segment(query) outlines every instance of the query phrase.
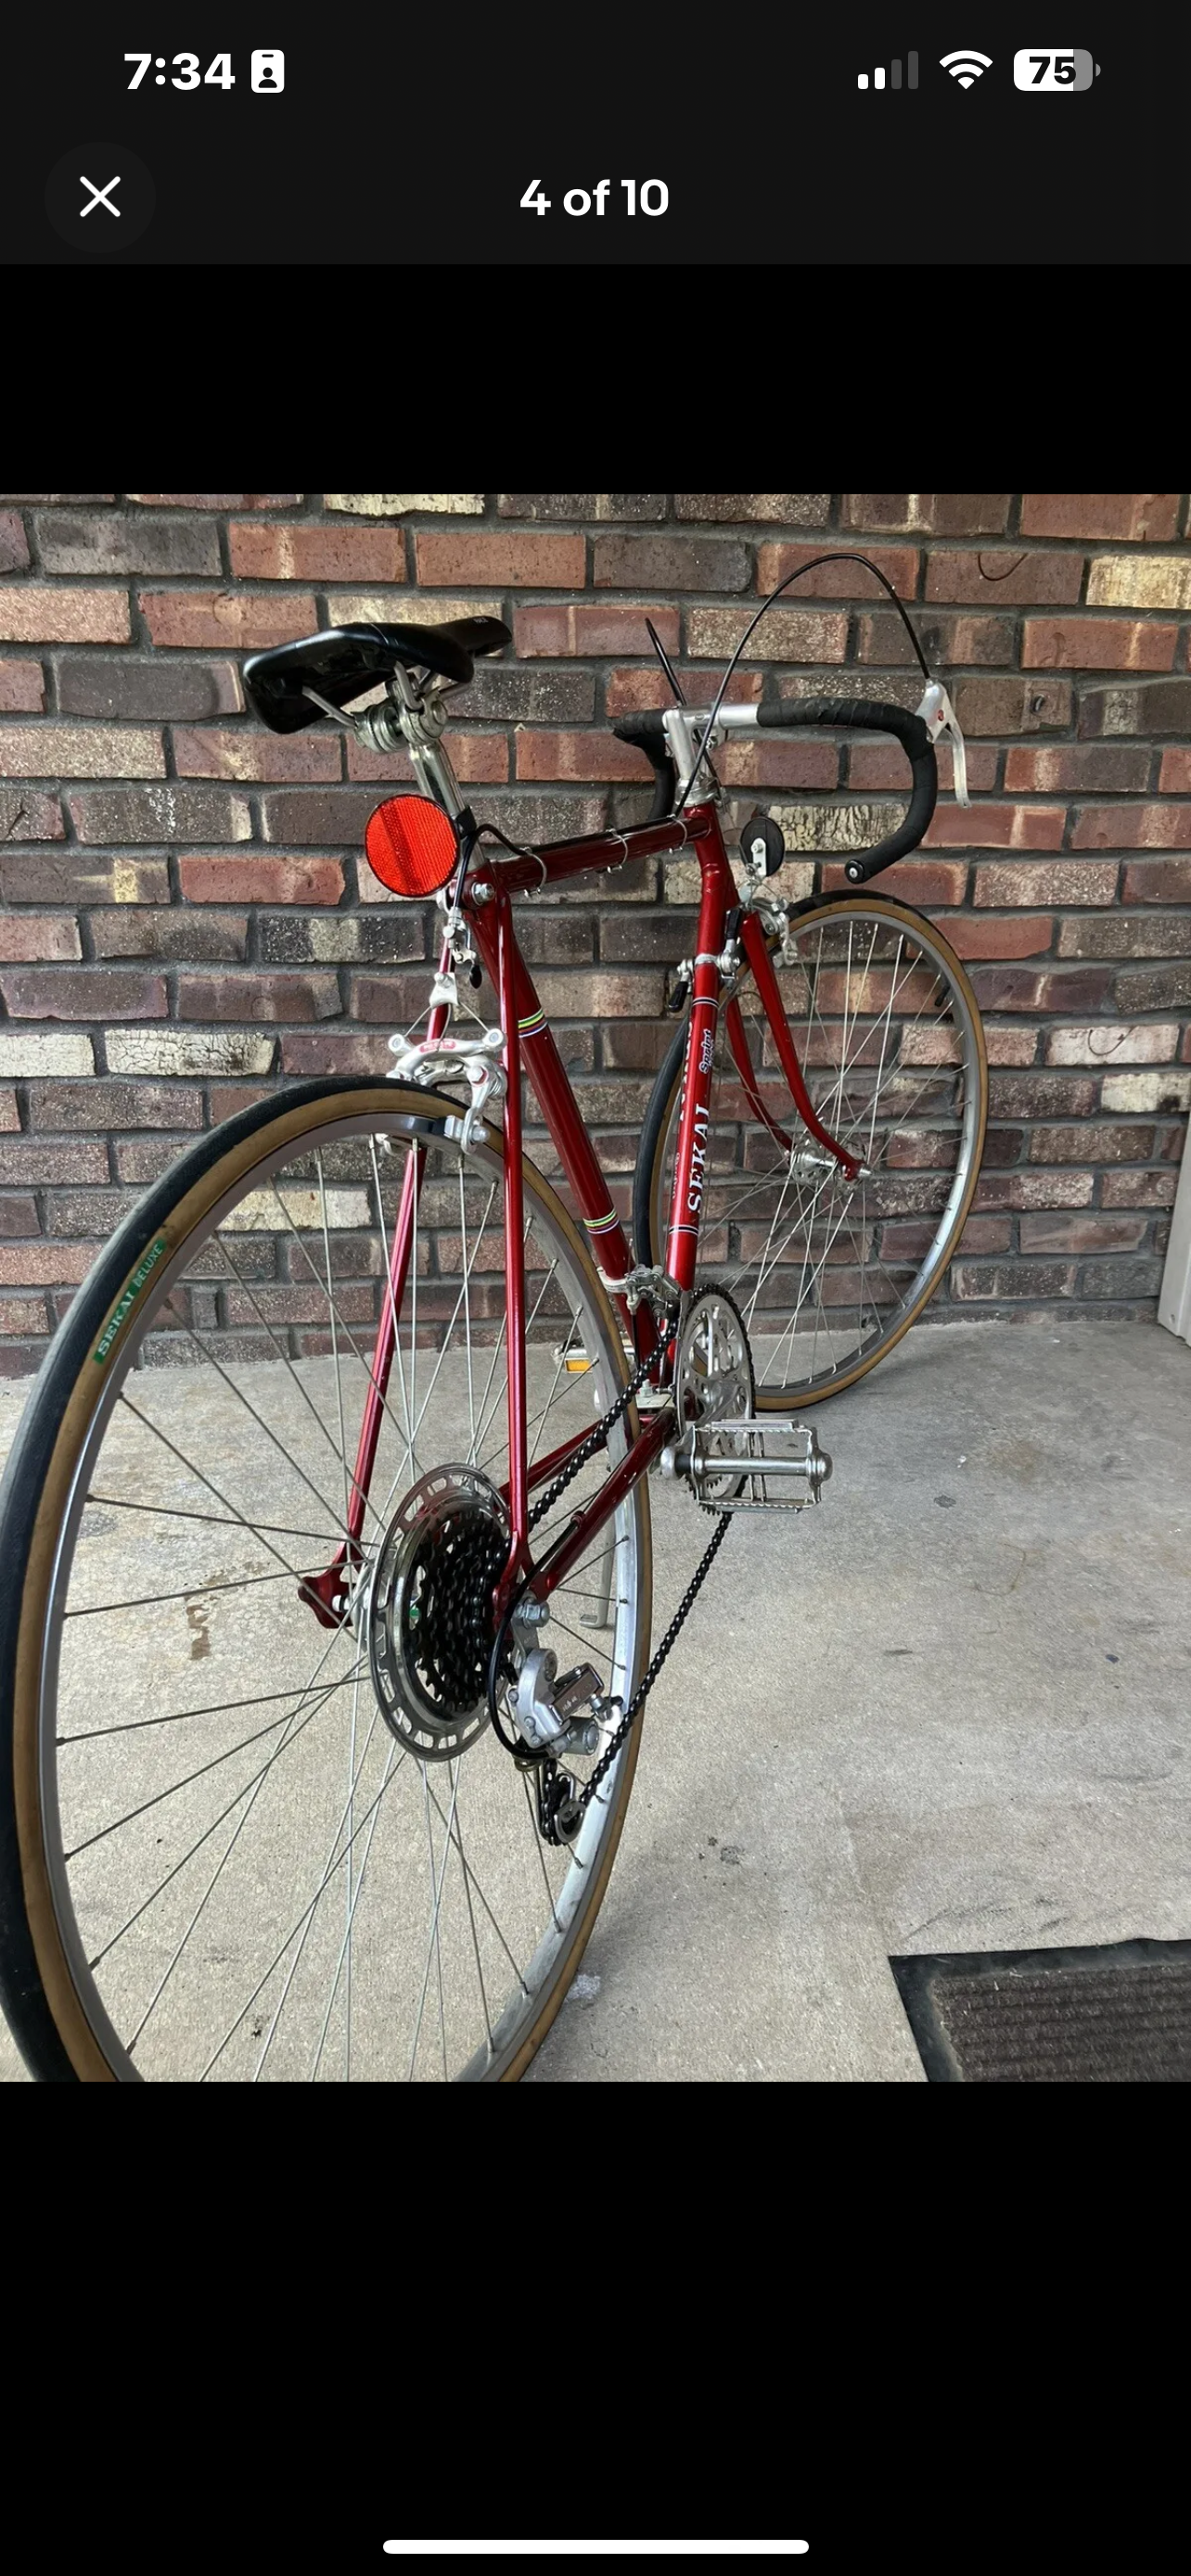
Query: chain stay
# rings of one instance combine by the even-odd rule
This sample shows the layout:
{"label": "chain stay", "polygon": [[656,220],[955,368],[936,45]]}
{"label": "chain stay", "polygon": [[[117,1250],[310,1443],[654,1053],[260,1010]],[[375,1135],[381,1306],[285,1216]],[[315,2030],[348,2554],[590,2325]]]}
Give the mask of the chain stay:
{"label": "chain stay", "polygon": [[[577,1793],[563,1786],[567,1776],[549,1754],[535,1759],[517,1754],[518,1765],[533,1772],[539,1830],[545,1840],[560,1846],[575,1840],[584,1814],[623,1747],[631,1729],[679,1635],[729,1526],[730,1515],[720,1515],[711,1541],[646,1672],[589,1779]],[[656,1348],[639,1363],[617,1399],[571,1456],[557,1478],[530,1514],[529,1527],[532,1531],[550,1511],[585,1464],[603,1446],[661,1356]],[[515,1603],[501,1629],[515,1616]]]}

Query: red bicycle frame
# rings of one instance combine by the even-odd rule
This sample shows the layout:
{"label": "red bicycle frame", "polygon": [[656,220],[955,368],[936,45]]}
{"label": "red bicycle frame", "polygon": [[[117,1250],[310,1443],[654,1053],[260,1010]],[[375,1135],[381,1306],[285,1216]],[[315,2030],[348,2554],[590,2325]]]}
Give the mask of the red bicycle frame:
{"label": "red bicycle frame", "polygon": [[[702,804],[676,819],[541,847],[532,854],[483,859],[467,877],[461,907],[497,994],[505,1045],[504,1223],[507,1291],[509,1481],[504,1493],[511,1525],[510,1553],[496,1593],[497,1617],[527,1580],[538,1600],[548,1597],[662,1447],[673,1427],[666,1407],[648,1415],[593,1501],[577,1512],[535,1566],[529,1547],[529,1495],[555,1476],[586,1433],[532,1463],[527,1459],[521,1085],[523,1062],[600,1271],[639,1359],[656,1353],[655,1386],[667,1384],[673,1344],[660,1338],[647,1302],[632,1310],[618,1288],[633,1269],[631,1250],[513,929],[512,897],[585,874],[612,872],[636,859],[695,850],[701,866],[701,892],[677,1151],[668,1227],[666,1271],[681,1291],[693,1287],[704,1204],[715,1038],[724,978],[727,921],[739,899],[713,804]],[[396,1339],[421,1184],[423,1155],[414,1151],[407,1164],[352,1482],[349,1540],[325,1575],[306,1581],[302,1593],[324,1624],[338,1625],[334,1606],[349,1548],[357,1557]],[[816,1117],[789,1031],[765,933],[754,912],[740,915],[739,932],[796,1109],[804,1125],[852,1179],[860,1166]],[[725,1033],[751,1109],[784,1147],[792,1142],[760,1099],[737,999],[731,996],[725,1009]],[[442,1002],[430,1015],[426,1046],[443,1037],[449,1006]],[[445,945],[440,962],[445,973],[452,961]]]}

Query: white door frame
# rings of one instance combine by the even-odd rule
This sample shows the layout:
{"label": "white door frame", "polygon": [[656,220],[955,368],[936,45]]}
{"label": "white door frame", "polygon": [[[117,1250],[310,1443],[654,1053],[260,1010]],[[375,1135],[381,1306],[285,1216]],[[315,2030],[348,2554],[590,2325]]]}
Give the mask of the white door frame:
{"label": "white door frame", "polygon": [[1171,1332],[1191,1341],[1191,1148],[1191,1144],[1184,1154],[1172,1220],[1170,1240],[1158,1300],[1158,1321]]}

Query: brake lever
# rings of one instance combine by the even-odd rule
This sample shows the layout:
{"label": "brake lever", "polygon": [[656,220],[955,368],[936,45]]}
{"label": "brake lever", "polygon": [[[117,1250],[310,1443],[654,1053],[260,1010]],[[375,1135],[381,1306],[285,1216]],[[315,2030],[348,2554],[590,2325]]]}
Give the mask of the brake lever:
{"label": "brake lever", "polygon": [[969,808],[970,802],[967,780],[965,744],[955,711],[948,693],[939,681],[928,682],[917,712],[926,725],[932,742],[936,742],[941,734],[946,735],[951,743],[953,758],[953,787],[957,804]]}

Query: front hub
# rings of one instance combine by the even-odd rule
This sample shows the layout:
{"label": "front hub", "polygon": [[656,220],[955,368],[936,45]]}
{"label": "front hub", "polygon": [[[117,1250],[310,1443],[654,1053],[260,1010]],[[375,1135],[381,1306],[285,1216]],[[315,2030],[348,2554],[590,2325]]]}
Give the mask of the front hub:
{"label": "front hub", "polygon": [[510,1534],[506,1506],[488,1479],[470,1467],[446,1464],[421,1478],[406,1494],[389,1527],[375,1566],[369,1597],[367,1631],[371,1673],[381,1711],[395,1738],[425,1761],[451,1760],[473,1743],[488,1722],[487,1678],[494,1634],[493,1591],[509,1554]]}

